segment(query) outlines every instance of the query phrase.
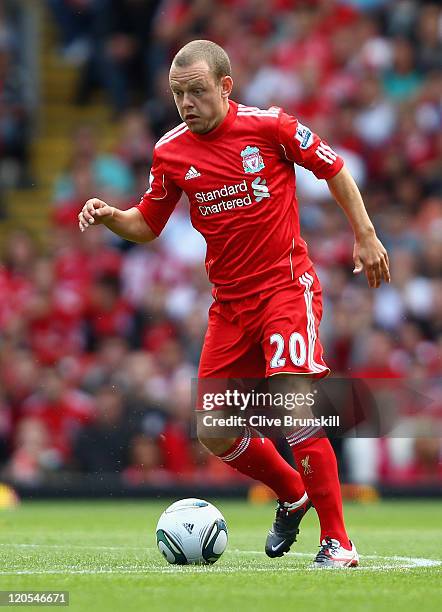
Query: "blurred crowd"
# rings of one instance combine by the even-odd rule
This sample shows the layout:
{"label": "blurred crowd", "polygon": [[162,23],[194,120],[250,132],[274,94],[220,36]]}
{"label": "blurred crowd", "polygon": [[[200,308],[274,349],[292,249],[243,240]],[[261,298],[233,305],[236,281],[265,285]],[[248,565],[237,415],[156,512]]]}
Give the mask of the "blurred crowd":
{"label": "blurred crowd", "polygon": [[37,98],[30,74],[29,59],[27,55],[30,35],[25,13],[22,4],[14,0],[3,0],[0,4],[0,218],[5,214],[2,198],[3,191],[7,188],[16,186],[26,188],[31,186],[32,180],[29,169],[29,149],[32,133],[32,122],[37,102]]}
{"label": "blurred crowd", "polygon": [[[324,289],[324,313],[321,334],[327,360],[336,376],[407,378],[432,387],[439,403],[431,409],[442,417],[441,361],[442,343],[442,12],[438,3],[407,0],[298,1],[294,0],[157,0],[48,0],[60,29],[60,53],[66,62],[79,64],[82,75],[74,103],[87,104],[96,88],[106,91],[120,129],[118,144],[111,152],[100,148],[100,136],[91,125],[79,125],[73,138],[70,163],[54,183],[53,218],[49,246],[45,252],[23,231],[10,235],[0,262],[0,451],[4,475],[22,482],[37,483],[64,469],[76,472],[119,473],[127,484],[185,481],[225,482],[241,478],[205,452],[192,436],[192,404],[190,382],[196,374],[211,298],[203,266],[204,244],[188,222],[188,204],[183,198],[160,239],[145,247],[126,243],[101,227],[79,233],[75,219],[85,200],[94,195],[123,208],[136,204],[146,188],[153,143],[179,121],[168,88],[168,68],[174,53],[191,38],[206,37],[222,45],[231,57],[235,84],[233,99],[246,104],[282,106],[322,136],[342,155],[361,188],[367,208],[390,255],[392,284],[369,291],[365,279],[352,276],[352,235],[346,219],[330,197],[326,184],[301,168],[296,169],[303,234]],[[441,444],[423,414],[418,437],[343,442],[341,467],[349,480],[434,483],[442,481]]]}

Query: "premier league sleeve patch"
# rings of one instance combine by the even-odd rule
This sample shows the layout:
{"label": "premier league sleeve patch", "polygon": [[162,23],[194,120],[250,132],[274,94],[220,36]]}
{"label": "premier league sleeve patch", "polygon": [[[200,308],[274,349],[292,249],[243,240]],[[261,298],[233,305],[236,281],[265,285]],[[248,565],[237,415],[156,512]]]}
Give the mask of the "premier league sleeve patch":
{"label": "premier league sleeve patch", "polygon": [[295,135],[295,139],[300,142],[300,148],[304,150],[309,148],[313,143],[313,134],[311,130],[307,127],[298,122],[296,131]]}

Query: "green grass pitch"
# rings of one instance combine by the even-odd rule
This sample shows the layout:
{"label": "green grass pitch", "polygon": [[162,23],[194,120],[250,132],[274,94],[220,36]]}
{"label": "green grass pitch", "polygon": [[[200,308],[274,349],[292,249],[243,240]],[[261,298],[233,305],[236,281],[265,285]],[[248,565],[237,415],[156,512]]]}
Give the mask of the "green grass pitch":
{"label": "green grass pitch", "polygon": [[290,554],[279,560],[270,560],[263,553],[264,540],[274,513],[273,505],[250,505],[245,502],[212,500],[224,514],[229,527],[229,546],[221,559],[213,567],[169,566],[156,549],[154,533],[157,519],[169,502],[142,501],[62,502],[24,502],[17,509],[0,511],[0,590],[68,590],[70,594],[70,609],[77,611],[201,611],[256,612],[280,609],[290,611],[397,610],[419,612],[438,609],[442,600],[442,502],[382,502],[368,505],[348,504],[345,509],[348,527],[361,555],[361,568],[346,570],[312,570],[310,564],[318,546],[318,526],[316,514],[312,510],[302,523],[299,540]]}

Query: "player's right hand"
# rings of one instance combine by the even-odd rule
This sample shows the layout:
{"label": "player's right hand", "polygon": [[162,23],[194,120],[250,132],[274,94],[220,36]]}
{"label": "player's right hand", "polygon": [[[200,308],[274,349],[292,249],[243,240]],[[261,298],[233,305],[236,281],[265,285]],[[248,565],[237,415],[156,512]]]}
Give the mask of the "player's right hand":
{"label": "player's right hand", "polygon": [[114,208],[98,198],[92,198],[86,202],[78,216],[79,223],[79,227],[82,232],[91,225],[96,225],[104,222],[113,216]]}

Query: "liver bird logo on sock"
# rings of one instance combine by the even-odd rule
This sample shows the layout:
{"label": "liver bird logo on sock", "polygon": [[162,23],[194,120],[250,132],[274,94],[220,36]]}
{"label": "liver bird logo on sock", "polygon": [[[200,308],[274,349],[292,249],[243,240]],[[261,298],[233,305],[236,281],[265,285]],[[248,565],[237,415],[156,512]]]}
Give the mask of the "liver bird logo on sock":
{"label": "liver bird logo on sock", "polygon": [[304,459],[301,460],[301,464],[304,470],[304,475],[307,475],[313,473],[313,471],[310,465],[309,460],[309,455],[306,455]]}

